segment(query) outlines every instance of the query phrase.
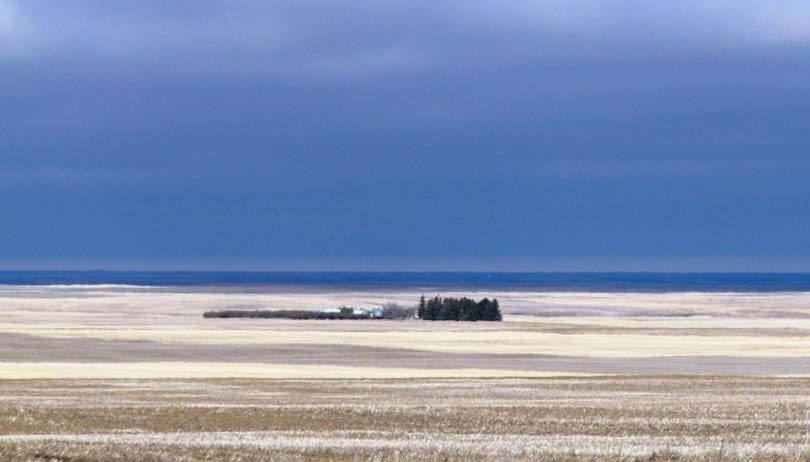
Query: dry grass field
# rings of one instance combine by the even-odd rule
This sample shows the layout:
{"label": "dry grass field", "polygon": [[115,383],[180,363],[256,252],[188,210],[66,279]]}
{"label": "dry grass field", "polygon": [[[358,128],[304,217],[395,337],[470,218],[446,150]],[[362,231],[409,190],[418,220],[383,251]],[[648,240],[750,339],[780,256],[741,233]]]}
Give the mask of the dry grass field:
{"label": "dry grass field", "polygon": [[599,377],[526,379],[252,380],[33,380],[5,381],[0,384],[0,458],[58,460],[410,460],[806,460],[810,453],[810,379],[650,376]]}
{"label": "dry grass field", "polygon": [[206,460],[427,461],[442,460],[810,460],[810,293],[758,294],[734,293],[620,294],[507,292],[470,295],[498,297],[505,315],[504,323],[396,321],[297,321],[278,319],[202,319],[202,312],[212,309],[297,309],[315,306],[364,305],[415,301],[421,291],[300,289],[166,288],[107,286],[2,287],[0,294],[0,460],[143,461]]}

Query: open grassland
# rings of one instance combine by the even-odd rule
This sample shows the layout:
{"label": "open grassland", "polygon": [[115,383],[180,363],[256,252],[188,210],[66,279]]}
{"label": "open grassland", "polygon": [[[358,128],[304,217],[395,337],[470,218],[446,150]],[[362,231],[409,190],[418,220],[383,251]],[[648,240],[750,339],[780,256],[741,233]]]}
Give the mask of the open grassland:
{"label": "open grassland", "polygon": [[[0,291],[0,377],[90,377],[92,370],[107,369],[100,377],[159,377],[159,370],[178,370],[175,366],[162,366],[156,363],[211,363],[189,365],[169,377],[312,377],[284,372],[284,365],[342,367],[344,377],[356,377],[357,368],[369,368],[372,377],[404,377],[397,369],[434,369],[436,376],[449,376],[440,369],[489,370],[478,376],[539,375],[536,373],[692,373],[809,374],[810,366],[804,359],[810,356],[810,294],[693,293],[621,294],[609,293],[465,292],[475,297],[498,296],[505,315],[504,323],[470,323],[405,321],[302,321],[279,319],[202,319],[202,312],[213,309],[298,309],[316,306],[371,305],[394,301],[413,304],[420,294],[419,290],[308,290],[293,287],[251,288],[163,288],[120,286],[1,286]],[[72,374],[69,364],[93,363],[100,366],[77,368]],[[114,363],[127,363],[128,371],[116,374],[123,366]],[[379,368],[391,369],[389,376]],[[413,370],[413,376],[426,376]]]}
{"label": "open grassland", "polygon": [[0,300],[4,312],[13,316],[13,323],[81,323],[85,325],[107,325],[123,322],[127,324],[152,324],[159,318],[164,326],[177,322],[186,323],[185,316],[198,317],[206,310],[305,309],[320,306],[371,306],[393,302],[412,307],[422,293],[428,296],[440,292],[442,296],[455,297],[467,296],[476,299],[497,297],[505,314],[524,314],[534,316],[605,316],[638,317],[708,316],[728,318],[807,318],[810,304],[810,292],[782,293],[713,293],[707,292],[637,293],[547,292],[489,290],[387,289],[382,288],[348,289],[273,286],[268,287],[148,287],[102,286],[0,286]]}
{"label": "open grassland", "polygon": [[0,363],[0,377],[8,379],[69,378],[139,379],[160,378],[224,378],[241,377],[248,378],[321,379],[344,378],[352,379],[407,378],[455,378],[470,377],[474,378],[493,377],[545,377],[577,374],[527,370],[517,370],[462,368],[420,368],[364,367],[324,365],[299,365],[231,362],[225,363],[207,361],[193,362],[172,362],[152,361],[146,362],[85,363],[53,362],[26,362]]}
{"label": "open grassland", "polygon": [[810,452],[810,379],[710,377],[620,377],[461,379],[321,380],[0,380],[0,459],[121,460],[608,460],[806,460]]}
{"label": "open grassland", "polygon": [[810,357],[810,336],[770,335],[766,332],[756,336],[732,335],[673,335],[619,332],[567,334],[544,331],[542,323],[534,330],[511,330],[507,324],[500,330],[445,330],[419,329],[428,322],[415,322],[412,330],[401,331],[389,323],[377,322],[378,331],[355,332],[348,325],[345,331],[299,330],[286,330],[274,324],[273,320],[263,321],[265,330],[235,329],[228,324],[232,320],[210,320],[220,329],[94,328],[60,329],[18,328],[15,332],[41,337],[66,338],[91,338],[112,341],[149,341],[181,345],[194,344],[244,345],[256,344],[271,345],[293,344],[308,345],[348,345],[375,348],[393,348],[446,353],[469,353],[584,356],[605,357],[718,356],[771,357]]}
{"label": "open grassland", "polygon": [[369,290],[301,292],[300,288],[275,288],[262,291],[233,288],[142,288],[111,286],[0,287],[0,460],[141,461],[299,460],[328,461],[552,460],[810,461],[810,294],[681,293],[677,294],[621,294],[446,291],[445,296],[499,297],[505,321],[494,323],[399,321],[310,321],[275,319],[203,319],[202,312],[219,309],[299,309],[311,307],[415,302],[420,291]]}

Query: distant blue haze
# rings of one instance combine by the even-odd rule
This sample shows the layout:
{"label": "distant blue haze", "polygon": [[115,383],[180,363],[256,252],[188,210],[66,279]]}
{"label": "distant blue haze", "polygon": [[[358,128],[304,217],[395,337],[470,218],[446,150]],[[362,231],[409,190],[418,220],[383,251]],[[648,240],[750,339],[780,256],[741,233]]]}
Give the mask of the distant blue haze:
{"label": "distant blue haze", "polygon": [[82,272],[70,271],[18,272],[0,271],[0,285],[105,284],[121,284],[141,286],[238,286],[250,290],[270,286],[298,286],[316,288],[349,289],[367,287],[385,287],[405,289],[434,288],[473,288],[548,291],[664,292],[698,291],[703,292],[765,292],[810,291],[810,273],[533,273],[433,272],[114,272],[104,271]]}

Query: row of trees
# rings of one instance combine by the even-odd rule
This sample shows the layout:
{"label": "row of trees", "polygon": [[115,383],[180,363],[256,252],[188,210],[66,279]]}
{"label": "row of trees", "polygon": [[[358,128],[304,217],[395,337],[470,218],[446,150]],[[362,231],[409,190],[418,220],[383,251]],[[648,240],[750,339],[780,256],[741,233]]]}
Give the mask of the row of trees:
{"label": "row of trees", "polygon": [[[355,320],[378,319],[367,313],[355,314],[353,307],[340,307],[340,312],[309,311],[311,310],[236,310],[208,311],[203,314],[203,318],[278,318],[298,320]],[[382,309],[382,314],[381,319],[399,320],[412,319],[415,317],[416,309],[412,307],[407,308],[394,303],[388,303]]]}
{"label": "row of trees", "polygon": [[368,314],[355,314],[351,308],[341,308],[340,313],[315,311],[295,310],[238,310],[208,311],[203,314],[203,318],[257,318],[268,319],[275,318],[299,320],[357,320],[372,319]]}
{"label": "row of trees", "polygon": [[437,296],[428,300],[423,295],[420,300],[417,312],[417,317],[424,320],[444,320],[467,321],[501,321],[502,318],[497,299],[490,300],[485,298],[478,302],[465,297],[459,298],[442,298]]}

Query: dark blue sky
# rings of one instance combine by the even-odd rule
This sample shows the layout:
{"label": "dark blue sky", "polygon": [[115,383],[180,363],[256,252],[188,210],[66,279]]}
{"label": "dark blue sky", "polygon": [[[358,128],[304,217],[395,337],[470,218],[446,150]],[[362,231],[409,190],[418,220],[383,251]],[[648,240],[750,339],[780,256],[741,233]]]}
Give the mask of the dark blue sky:
{"label": "dark blue sky", "polygon": [[810,270],[810,3],[803,0],[557,1],[338,1],[78,0],[69,2],[0,0],[0,268],[228,269],[671,270]]}

